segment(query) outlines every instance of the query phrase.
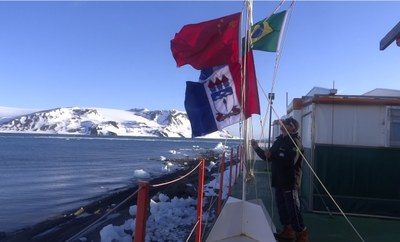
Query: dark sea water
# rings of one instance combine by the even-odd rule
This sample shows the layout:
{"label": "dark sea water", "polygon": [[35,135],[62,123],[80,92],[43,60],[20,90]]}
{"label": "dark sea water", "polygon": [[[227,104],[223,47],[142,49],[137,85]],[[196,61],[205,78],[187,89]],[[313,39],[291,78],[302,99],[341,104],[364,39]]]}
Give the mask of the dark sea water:
{"label": "dark sea water", "polygon": [[118,189],[135,185],[137,181],[147,174],[152,178],[173,172],[179,166],[173,166],[168,171],[162,157],[176,159],[197,156],[200,152],[218,147],[221,143],[230,147],[238,144],[238,141],[231,140],[168,138],[149,138],[133,137],[113,138],[48,135],[0,134],[0,232],[8,232],[38,223],[49,217],[59,215],[66,211],[83,206]]}

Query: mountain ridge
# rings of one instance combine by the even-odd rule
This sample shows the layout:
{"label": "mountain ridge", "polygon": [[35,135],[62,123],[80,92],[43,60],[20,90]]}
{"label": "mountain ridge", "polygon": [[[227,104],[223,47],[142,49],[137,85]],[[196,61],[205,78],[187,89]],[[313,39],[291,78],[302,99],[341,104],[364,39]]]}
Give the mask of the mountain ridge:
{"label": "mountain ridge", "polygon": [[[134,108],[127,110],[100,108],[61,107],[43,110],[24,109],[4,107],[0,107],[0,132],[17,133],[32,133],[82,135],[103,136],[139,136],[162,137],[178,137],[191,138],[191,129],[190,122],[186,113],[175,109],[169,110],[150,110],[143,108]],[[235,138],[228,131],[223,130],[204,136],[204,138]]]}

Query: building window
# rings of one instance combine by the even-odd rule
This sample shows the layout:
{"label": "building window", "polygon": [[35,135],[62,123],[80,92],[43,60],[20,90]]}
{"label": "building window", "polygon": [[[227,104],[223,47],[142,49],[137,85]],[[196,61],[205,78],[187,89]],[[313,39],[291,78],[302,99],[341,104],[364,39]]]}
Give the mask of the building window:
{"label": "building window", "polygon": [[400,108],[396,107],[391,107],[389,113],[390,126],[389,133],[390,131],[389,138],[389,145],[392,146],[400,146]]}

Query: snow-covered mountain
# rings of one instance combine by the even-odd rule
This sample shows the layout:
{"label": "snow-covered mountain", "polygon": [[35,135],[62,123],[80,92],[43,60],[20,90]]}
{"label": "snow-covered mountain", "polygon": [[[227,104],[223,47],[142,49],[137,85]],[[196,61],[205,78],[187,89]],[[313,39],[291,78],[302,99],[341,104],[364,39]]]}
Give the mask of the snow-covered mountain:
{"label": "snow-covered mountain", "polygon": [[[37,110],[0,107],[0,132],[12,132],[64,134],[79,135],[143,136],[162,137],[191,137],[191,127],[186,113],[175,110],[160,110],[152,111],[145,109],[139,109],[123,110],[99,108],[82,108],[76,107],[56,108],[48,110]],[[204,137],[207,138],[234,138],[225,130],[215,132]]]}

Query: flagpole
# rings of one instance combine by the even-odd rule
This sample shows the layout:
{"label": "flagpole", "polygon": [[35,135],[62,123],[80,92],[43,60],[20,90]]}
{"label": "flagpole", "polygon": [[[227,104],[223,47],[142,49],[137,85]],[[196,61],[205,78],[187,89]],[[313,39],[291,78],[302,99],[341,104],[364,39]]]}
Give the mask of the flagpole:
{"label": "flagpole", "polygon": [[[249,126],[252,121],[252,117],[248,117],[250,118],[244,120],[244,161],[246,165],[244,171],[242,185],[243,183],[242,190],[242,200],[246,202],[246,183],[249,178],[253,175],[252,168],[250,162],[250,141]],[[253,0],[246,0],[246,20],[244,44],[244,52],[247,53],[250,47],[249,44],[250,38],[250,34],[249,32],[251,28],[252,20],[252,14]],[[242,114],[245,119],[246,113],[246,104],[245,106],[247,96],[245,95],[247,86],[246,83],[247,71],[246,66],[247,58],[247,54],[242,54],[243,58],[244,58],[242,68],[243,68],[242,75],[242,92],[241,96],[242,102]]]}

